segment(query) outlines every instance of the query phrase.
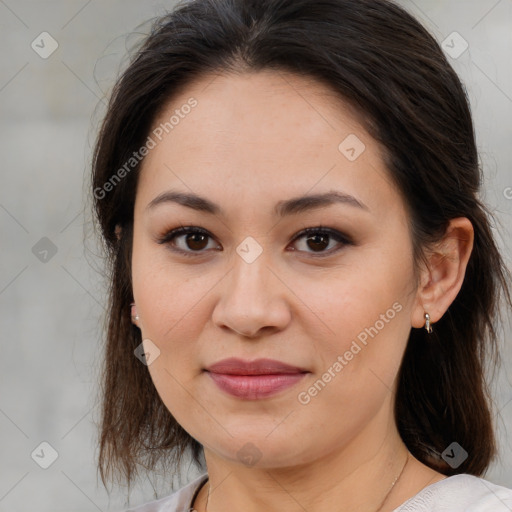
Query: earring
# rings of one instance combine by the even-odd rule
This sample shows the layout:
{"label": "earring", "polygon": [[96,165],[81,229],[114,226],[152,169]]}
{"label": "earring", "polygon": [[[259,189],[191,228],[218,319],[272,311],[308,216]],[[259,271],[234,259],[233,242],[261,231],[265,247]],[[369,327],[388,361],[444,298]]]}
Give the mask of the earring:
{"label": "earring", "polygon": [[429,334],[432,333],[432,329],[433,331],[431,324],[430,315],[427,313],[425,313],[425,318],[426,322],[425,324],[425,328]]}
{"label": "earring", "polygon": [[[139,316],[138,315],[135,311],[135,304],[133,301],[130,305],[131,307],[131,315],[132,323],[134,323],[138,321],[139,320]],[[135,312],[135,315],[134,313]]]}

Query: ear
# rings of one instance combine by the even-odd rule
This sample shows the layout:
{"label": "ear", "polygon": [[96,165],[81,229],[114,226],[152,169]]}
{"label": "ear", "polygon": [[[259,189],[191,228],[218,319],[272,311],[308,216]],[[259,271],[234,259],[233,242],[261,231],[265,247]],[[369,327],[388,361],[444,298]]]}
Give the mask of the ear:
{"label": "ear", "polygon": [[120,224],[116,224],[115,229],[115,234],[118,241],[121,237],[122,233],[122,228]]}
{"label": "ear", "polygon": [[437,322],[445,313],[454,300],[461,289],[474,241],[474,229],[469,219],[462,217],[451,220],[442,240],[429,249],[427,258],[428,266],[422,269],[420,281],[414,305],[411,312],[411,323],[413,327],[420,328],[425,326],[425,313],[429,313],[432,323]]}

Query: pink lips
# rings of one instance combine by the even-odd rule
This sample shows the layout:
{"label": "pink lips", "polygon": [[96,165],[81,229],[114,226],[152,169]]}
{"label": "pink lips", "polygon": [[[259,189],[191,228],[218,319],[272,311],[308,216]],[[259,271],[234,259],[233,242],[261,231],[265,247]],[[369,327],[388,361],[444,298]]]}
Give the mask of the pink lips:
{"label": "pink lips", "polygon": [[289,365],[280,361],[269,359],[259,359],[252,361],[246,361],[236,358],[228,358],[211,365],[206,369],[209,375],[220,389],[236,397],[251,400],[261,399],[275,394],[293,385],[303,378],[309,372],[305,369]]}

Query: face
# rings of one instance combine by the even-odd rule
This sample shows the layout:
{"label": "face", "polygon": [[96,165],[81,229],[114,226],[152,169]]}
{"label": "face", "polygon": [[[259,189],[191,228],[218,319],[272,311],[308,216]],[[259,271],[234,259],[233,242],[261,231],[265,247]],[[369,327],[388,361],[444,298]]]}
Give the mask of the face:
{"label": "face", "polygon": [[[274,467],[304,463],[348,445],[357,434],[374,422],[384,407],[392,411],[392,390],[409,333],[414,299],[412,249],[405,206],[383,163],[380,148],[359,123],[355,112],[321,84],[289,74],[260,71],[252,74],[208,76],[189,86],[164,109],[149,135],[153,140],[140,172],[135,205],[132,263],[133,293],[145,346],[156,356],[148,367],[156,389],[169,411],[189,434],[221,458],[239,462],[245,450],[255,450],[261,466]],[[237,381],[245,389],[285,381],[287,386],[266,395],[235,396],[221,388],[205,368],[230,356],[250,361],[266,357],[303,369],[303,373],[287,377]],[[165,193],[197,195],[204,200],[177,201]],[[330,194],[322,199],[304,201],[304,197]],[[185,226],[190,232],[172,232]]]}

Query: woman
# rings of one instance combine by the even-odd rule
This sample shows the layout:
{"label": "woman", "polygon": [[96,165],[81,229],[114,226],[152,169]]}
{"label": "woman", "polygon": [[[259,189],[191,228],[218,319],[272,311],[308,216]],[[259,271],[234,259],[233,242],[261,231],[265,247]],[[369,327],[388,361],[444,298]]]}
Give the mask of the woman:
{"label": "woman", "polygon": [[491,232],[490,215],[478,198],[480,177],[471,116],[463,86],[432,36],[404,10],[385,0],[199,0],[188,2],[159,20],[114,89],[96,147],[93,169],[95,208],[112,268],[99,463],[103,481],[117,474],[131,481],[139,465],[177,470],[184,454],[191,454],[203,474],[172,495],[131,510],[140,511],[372,511],[512,511],[512,491],[481,478],[497,452],[484,370],[486,358],[494,355],[500,295],[510,304],[509,276]]}

